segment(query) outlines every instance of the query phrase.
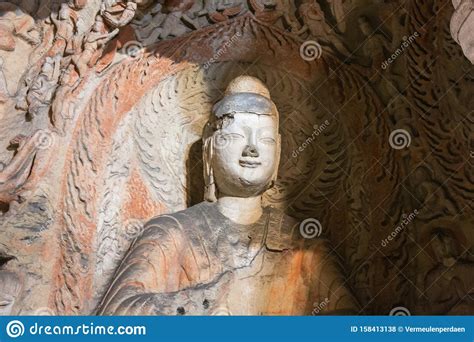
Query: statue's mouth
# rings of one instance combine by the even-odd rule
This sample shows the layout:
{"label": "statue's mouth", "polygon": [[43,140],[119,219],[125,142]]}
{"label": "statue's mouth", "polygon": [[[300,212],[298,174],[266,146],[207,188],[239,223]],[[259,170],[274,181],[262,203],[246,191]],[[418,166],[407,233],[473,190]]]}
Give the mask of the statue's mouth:
{"label": "statue's mouth", "polygon": [[256,168],[261,165],[261,162],[253,161],[243,160],[239,160],[239,162],[240,166],[248,168]]}

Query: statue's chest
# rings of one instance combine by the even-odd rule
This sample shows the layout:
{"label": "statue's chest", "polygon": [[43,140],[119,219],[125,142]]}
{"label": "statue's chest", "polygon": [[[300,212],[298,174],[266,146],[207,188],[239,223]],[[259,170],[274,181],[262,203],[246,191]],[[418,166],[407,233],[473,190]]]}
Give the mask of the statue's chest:
{"label": "statue's chest", "polygon": [[[272,252],[264,248],[257,251],[255,255],[244,254],[234,256],[235,267],[231,269],[229,278],[225,285],[220,287],[220,305],[227,308],[232,315],[243,315],[280,314],[291,312],[296,308],[292,306],[295,302],[292,297],[295,293],[300,298],[306,297],[308,293],[307,289],[298,282],[291,282],[295,275],[291,273],[291,266],[294,261],[294,252],[290,250],[279,252]],[[296,309],[298,314],[305,314],[304,307]],[[300,304],[307,303],[304,299]],[[295,276],[299,279],[299,274]]]}
{"label": "statue's chest", "polygon": [[264,247],[264,240],[263,227],[256,227],[251,230],[240,230],[234,227],[225,227],[225,233],[220,234],[220,236],[216,238],[214,249],[217,257],[225,270],[247,268],[251,267],[254,263],[257,256]]}
{"label": "statue's chest", "polygon": [[212,306],[227,310],[233,315],[285,314],[289,313],[300,314],[306,314],[307,298],[310,289],[299,271],[304,265],[306,261],[300,255],[301,248],[289,242],[289,237],[280,233],[278,229],[265,230],[264,225],[252,227],[255,229],[238,230],[233,227],[224,227],[214,241],[213,247],[215,255],[222,268],[222,273],[226,276],[218,277],[220,281],[213,287],[217,290],[213,295],[214,299]]}

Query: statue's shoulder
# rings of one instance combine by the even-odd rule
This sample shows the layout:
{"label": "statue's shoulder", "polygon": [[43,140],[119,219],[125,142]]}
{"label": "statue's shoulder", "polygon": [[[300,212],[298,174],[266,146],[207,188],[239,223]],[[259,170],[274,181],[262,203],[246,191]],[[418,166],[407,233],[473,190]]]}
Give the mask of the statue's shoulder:
{"label": "statue's shoulder", "polygon": [[205,214],[208,210],[209,203],[203,202],[188,208],[174,213],[164,214],[154,217],[147,222],[144,227],[144,235],[156,232],[169,232],[173,231],[177,233],[181,233],[192,234],[199,231],[203,226],[207,224],[205,217]]}

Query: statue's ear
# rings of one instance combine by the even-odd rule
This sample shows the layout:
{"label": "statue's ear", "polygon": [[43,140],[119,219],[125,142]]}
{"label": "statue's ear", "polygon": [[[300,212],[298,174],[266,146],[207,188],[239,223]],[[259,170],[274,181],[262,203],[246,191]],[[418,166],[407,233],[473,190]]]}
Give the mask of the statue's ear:
{"label": "statue's ear", "polygon": [[275,182],[276,182],[278,175],[279,167],[281,156],[281,134],[278,134],[277,141],[277,147],[276,152],[277,150],[276,161],[276,165],[272,178],[272,187]]}
{"label": "statue's ear", "polygon": [[204,200],[206,201],[213,202],[217,201],[216,194],[216,188],[214,178],[212,165],[213,149],[213,140],[214,140],[212,135],[205,137],[203,147],[203,173],[205,186],[204,193]]}

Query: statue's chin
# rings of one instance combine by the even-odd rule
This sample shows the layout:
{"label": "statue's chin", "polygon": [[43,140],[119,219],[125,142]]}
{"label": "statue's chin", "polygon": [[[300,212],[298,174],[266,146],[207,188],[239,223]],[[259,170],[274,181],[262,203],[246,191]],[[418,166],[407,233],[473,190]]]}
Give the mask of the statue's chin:
{"label": "statue's chin", "polygon": [[265,192],[269,185],[269,181],[262,182],[259,180],[251,180],[247,178],[239,177],[231,183],[233,184],[227,183],[225,187],[220,188],[218,185],[219,193],[222,195],[234,197],[245,198],[260,196]]}
{"label": "statue's chin", "polygon": [[263,182],[259,180],[250,180],[245,178],[239,177],[239,179],[240,185],[244,187],[243,192],[241,188],[241,191],[246,195],[244,196],[239,196],[242,197],[252,197],[256,196],[261,195],[264,193],[267,188],[268,182]]}
{"label": "statue's chin", "polygon": [[244,186],[250,187],[254,187],[259,185],[259,184],[253,181],[240,177],[239,178],[240,184]]}

